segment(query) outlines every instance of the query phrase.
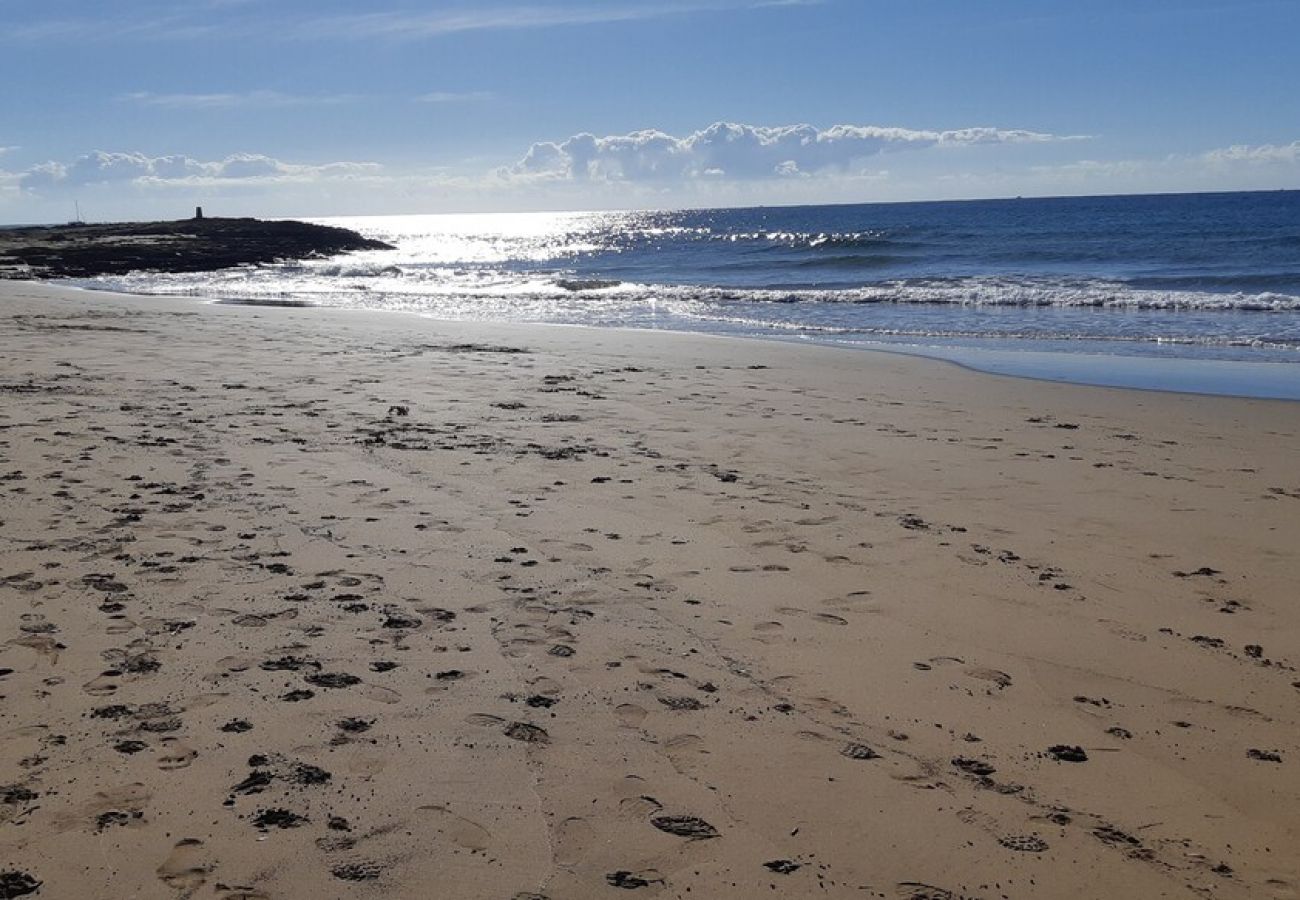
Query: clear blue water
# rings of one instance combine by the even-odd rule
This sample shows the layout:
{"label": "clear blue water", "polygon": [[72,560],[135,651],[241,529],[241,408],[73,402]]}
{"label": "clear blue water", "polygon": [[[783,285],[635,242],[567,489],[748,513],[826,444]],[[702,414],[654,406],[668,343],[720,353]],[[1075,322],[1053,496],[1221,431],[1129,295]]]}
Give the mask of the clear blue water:
{"label": "clear blue water", "polygon": [[[286,302],[423,312],[441,318],[667,329],[779,338],[947,355],[977,367],[1052,377],[1052,358],[1065,379],[1089,381],[1087,371],[1152,371],[1152,365],[1117,366],[1117,358],[1179,361],[1170,371],[1192,372],[1191,362],[1250,365],[1204,367],[1186,389],[1246,393],[1300,398],[1300,192],[1041,199],[649,212],[362,217],[323,219],[390,242],[398,249],[331,259],[186,275],[148,273],[78,282],[88,287],[255,302]],[[1240,387],[1240,374],[1249,370],[1274,385],[1256,390]],[[1169,386],[1165,380],[1133,376],[1141,386]],[[1026,353],[1011,367],[998,360]]]}

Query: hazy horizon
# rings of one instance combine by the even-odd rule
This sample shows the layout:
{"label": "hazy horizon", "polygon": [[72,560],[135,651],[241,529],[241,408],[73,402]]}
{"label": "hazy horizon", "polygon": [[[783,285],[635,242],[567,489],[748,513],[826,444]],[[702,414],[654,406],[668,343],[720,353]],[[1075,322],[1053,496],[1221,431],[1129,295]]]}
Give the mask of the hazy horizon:
{"label": "hazy horizon", "polygon": [[[194,207],[203,208],[205,218],[258,218],[313,221],[378,218],[551,216],[571,215],[576,216],[631,213],[660,214],[717,211],[774,210],[871,206],[891,206],[1069,200],[1110,199],[1153,197],[1182,197],[1242,194],[1282,194],[1300,192],[1300,188],[1268,188],[1248,190],[1162,191],[1131,193],[1055,194],[951,198],[925,198],[902,200],[859,200],[824,203],[760,203],[730,206],[595,207],[591,208],[569,207],[489,210],[451,209],[429,212],[399,209],[381,213],[333,213],[319,214],[293,213],[260,216],[256,213],[236,213],[217,208],[181,205],[162,219],[128,217],[116,219],[97,218],[84,209],[80,210],[80,221],[86,224],[103,224],[156,221],[184,221],[193,217]],[[44,227],[70,224],[70,220],[0,222],[0,228]]]}

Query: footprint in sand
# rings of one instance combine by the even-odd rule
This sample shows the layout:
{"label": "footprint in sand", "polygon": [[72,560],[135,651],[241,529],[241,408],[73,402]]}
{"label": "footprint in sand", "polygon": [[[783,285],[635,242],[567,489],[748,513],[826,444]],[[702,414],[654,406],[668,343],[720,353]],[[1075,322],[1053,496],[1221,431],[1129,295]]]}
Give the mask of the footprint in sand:
{"label": "footprint in sand", "polygon": [[357,689],[356,693],[365,698],[377,702],[387,704],[398,704],[401,700],[401,694],[395,690],[376,685],[366,684]]}
{"label": "footprint in sand", "polygon": [[626,703],[615,706],[614,713],[622,726],[630,728],[639,728],[648,714],[647,710],[636,704]]}
{"label": "footprint in sand", "polygon": [[797,520],[793,524],[804,527],[810,527],[831,524],[839,520],[837,516],[827,516],[818,518],[807,517]]}
{"label": "footprint in sand", "polygon": [[373,754],[357,756],[347,763],[344,769],[350,774],[366,778],[374,777],[389,768],[392,759],[391,755],[383,753],[373,753]]}
{"label": "footprint in sand", "polygon": [[1122,639],[1140,643],[1144,643],[1148,641],[1147,635],[1119,624],[1105,620],[1100,620],[1110,633]]}
{"label": "footprint in sand", "polygon": [[231,696],[227,693],[221,692],[211,693],[197,695],[185,702],[183,707],[184,711],[193,711],[202,709],[219,703]]}
{"label": "footprint in sand", "polygon": [[512,658],[519,658],[530,654],[536,651],[537,646],[543,642],[541,640],[529,638],[515,638],[504,644],[503,651],[503,655]]}
{"label": "footprint in sand", "polygon": [[203,842],[196,839],[185,839],[177,843],[168,856],[156,871],[158,878],[170,887],[186,892],[187,897],[204,884],[213,866],[208,862]]}
{"label": "footprint in sand", "polygon": [[829,735],[810,730],[798,731],[798,737],[806,740],[818,742],[836,748],[839,754],[848,759],[856,761],[867,761],[881,759],[880,754],[871,746],[864,742],[849,740],[840,735]]}
{"label": "footprint in sand", "polygon": [[554,860],[557,865],[564,867],[576,866],[586,854],[588,850],[596,844],[597,830],[586,820],[580,817],[565,818],[556,828],[554,840]]}
{"label": "footprint in sand", "polygon": [[241,655],[223,657],[215,662],[215,670],[201,677],[203,681],[209,683],[218,682],[228,679],[231,675],[245,672],[257,662],[257,657]]}
{"label": "footprint in sand", "polygon": [[503,726],[506,721],[504,718],[490,714],[476,713],[466,717],[466,721],[470,724],[484,727]]}
{"label": "footprint in sand", "polygon": [[2,736],[5,742],[14,739],[29,740],[37,740],[44,744],[50,732],[49,725],[29,725],[18,727],[6,732]]}
{"label": "footprint in sand", "polygon": [[493,838],[492,833],[479,824],[461,816],[442,806],[431,805],[418,807],[419,812],[427,814],[434,822],[435,830],[459,846],[472,852],[480,852],[485,850],[491,845]]}
{"label": "footprint in sand", "polygon": [[160,742],[163,746],[163,752],[157,759],[157,765],[159,769],[166,771],[176,770],[188,767],[198,755],[196,750],[174,738],[165,738]]}
{"label": "footprint in sand", "polygon": [[849,715],[849,710],[842,704],[830,698],[822,696],[807,698],[802,702],[811,707],[828,712],[834,715],[843,717]]}
{"label": "footprint in sand", "polygon": [[964,670],[964,674],[970,677],[991,682],[1001,689],[1009,687],[1012,683],[1012,677],[1008,674],[999,670],[981,667],[971,667]]}
{"label": "footprint in sand", "polygon": [[119,686],[115,676],[105,675],[101,675],[83,685],[83,691],[92,696],[107,696],[116,692]]}
{"label": "footprint in sand", "polygon": [[562,688],[559,682],[554,679],[544,676],[539,676],[526,681],[533,693],[548,696],[555,696],[561,693]]}
{"label": "footprint in sand", "polygon": [[434,683],[425,689],[425,694],[438,694],[447,692],[457,685],[477,677],[477,673],[458,669],[447,669],[435,673]]}
{"label": "footprint in sand", "polygon": [[466,717],[467,722],[474,725],[499,728],[506,737],[522,743],[544,745],[550,742],[549,733],[541,727],[525,722],[510,722],[503,718],[494,715],[478,713]]}
{"label": "footprint in sand", "polygon": [[610,786],[611,795],[619,798],[619,810],[625,810],[624,804],[628,804],[626,809],[631,810],[635,809],[637,804],[647,801],[651,804],[654,811],[662,808],[658,801],[647,795],[650,789],[647,780],[637,775],[626,775],[619,779]]}
{"label": "footprint in sand", "polygon": [[917,882],[903,882],[896,885],[896,897],[900,900],[959,900],[958,895],[944,888]]}
{"label": "footprint in sand", "polygon": [[619,802],[618,813],[619,817],[628,821],[643,821],[662,810],[662,804],[649,795],[642,795],[625,798]]}
{"label": "footprint in sand", "polygon": [[120,788],[97,792],[87,801],[80,804],[72,810],[55,816],[52,820],[52,828],[59,833],[82,829],[102,831],[110,827],[121,825],[139,825],[151,796],[150,791],[142,783],[133,783]]}
{"label": "footprint in sand", "polygon": [[702,764],[704,756],[708,755],[703,738],[696,734],[682,734],[666,739],[661,746],[662,751],[679,774],[688,775]]}
{"label": "footprint in sand", "polygon": [[32,650],[49,660],[50,664],[57,664],[60,650],[62,646],[58,640],[48,635],[29,635],[22,638],[12,639],[6,643],[11,645],[24,647]]}

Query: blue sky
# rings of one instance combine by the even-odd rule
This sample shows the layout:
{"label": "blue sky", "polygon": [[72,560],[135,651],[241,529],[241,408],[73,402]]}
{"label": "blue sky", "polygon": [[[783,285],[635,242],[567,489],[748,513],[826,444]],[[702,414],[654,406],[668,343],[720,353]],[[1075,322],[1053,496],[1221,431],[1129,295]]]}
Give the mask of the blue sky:
{"label": "blue sky", "polygon": [[199,201],[216,212],[290,215],[864,201],[1087,193],[1300,187],[1300,4],[1293,0],[683,0],[371,0],[366,4],[321,0],[0,0],[0,222],[65,220],[77,199],[88,218],[178,215]]}

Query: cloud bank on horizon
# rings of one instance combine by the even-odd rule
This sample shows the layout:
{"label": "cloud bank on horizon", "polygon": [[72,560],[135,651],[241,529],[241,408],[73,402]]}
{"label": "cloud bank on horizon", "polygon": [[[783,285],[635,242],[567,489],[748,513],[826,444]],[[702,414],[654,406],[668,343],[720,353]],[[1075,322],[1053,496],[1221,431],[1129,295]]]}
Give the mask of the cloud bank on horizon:
{"label": "cloud bank on horizon", "polygon": [[601,138],[584,132],[562,142],[535,142],[521,161],[504,170],[507,175],[581,180],[592,179],[641,181],[704,178],[744,179],[797,176],[831,172],[847,173],[856,165],[887,152],[991,144],[1039,143],[1085,139],[1081,136],[1062,137],[1033,131],[977,127],[940,131],[928,131],[870,125],[838,125],[821,131],[810,125],[769,127],[720,122],[681,138],[652,129]]}
{"label": "cloud bank on horizon", "polygon": [[152,157],[136,152],[112,152],[96,151],[78,157],[69,163],[50,161],[38,165],[18,175],[18,188],[31,191],[65,190],[88,186],[127,183],[140,187],[164,186],[170,183],[189,185],[205,184],[224,181],[255,182],[266,180],[315,180],[377,174],[383,167],[373,163],[336,162],[319,165],[290,164],[262,154],[240,153],[216,161],[204,162],[181,155]]}
{"label": "cloud bank on horizon", "polygon": [[[982,127],[932,131],[870,125],[839,125],[823,130],[807,125],[769,127],[719,122],[680,138],[652,129],[600,138],[585,132],[560,142],[535,142],[517,163],[470,176],[468,180],[504,186],[515,180],[572,181],[655,181],[665,183],[703,178],[718,180],[747,180],[851,174],[863,170],[874,158],[887,153],[1004,144],[1032,144],[1084,140],[1084,136],[1058,136],[1039,132]],[[18,174],[19,187],[35,191],[122,182],[144,185],[209,182],[213,180],[353,177],[379,174],[384,167],[376,163],[334,162],[321,165],[290,164],[263,154],[237,153],[215,161],[200,161],[184,155],[149,156],[144,153],[96,150],[66,162],[48,160]]]}
{"label": "cloud bank on horizon", "polygon": [[[237,153],[215,160],[201,160],[179,154],[152,156],[136,151],[91,151],[68,161],[49,160],[17,172],[0,171],[0,189],[40,196],[118,185],[140,190],[269,186],[365,182],[373,188],[396,185],[508,194],[515,188],[553,187],[573,198],[573,191],[599,184],[609,189],[646,186],[665,193],[695,183],[741,186],[801,180],[837,184],[868,180],[880,185],[892,176],[880,163],[899,154],[948,153],[940,180],[958,184],[963,179],[961,151],[1002,146],[1087,142],[1090,137],[988,127],[968,127],[940,131],[869,125],[837,125],[822,130],[807,124],[774,127],[718,122],[680,138],[655,129],[600,137],[584,132],[559,142],[537,141],[515,163],[474,172],[401,169],[369,161],[289,162],[261,153]],[[1211,173],[1245,169],[1300,172],[1300,142],[1284,144],[1234,145],[1187,156],[1105,162],[1086,159],[1055,165],[1028,166],[1026,173],[1051,174],[1101,181],[1106,178],[1176,169]]]}

